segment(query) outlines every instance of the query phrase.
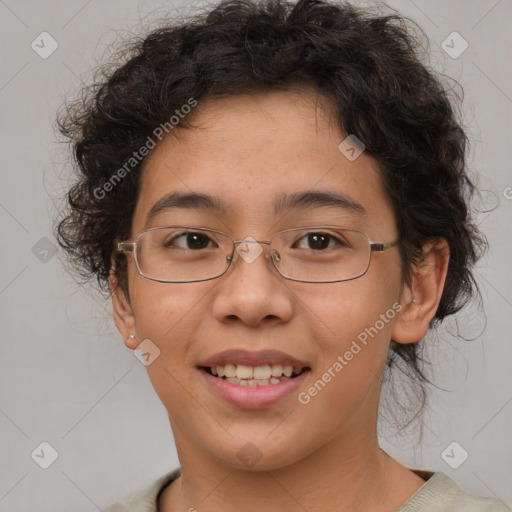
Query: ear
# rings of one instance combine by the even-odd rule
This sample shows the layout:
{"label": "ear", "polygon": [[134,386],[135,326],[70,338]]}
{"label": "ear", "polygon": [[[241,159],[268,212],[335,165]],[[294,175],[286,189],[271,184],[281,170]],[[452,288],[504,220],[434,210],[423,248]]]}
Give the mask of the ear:
{"label": "ear", "polygon": [[402,308],[398,316],[392,332],[392,339],[399,343],[405,344],[417,342],[425,336],[429,328],[430,323],[436,313],[443,291],[449,263],[449,246],[445,239],[435,239],[427,242],[423,245],[423,252],[421,260],[413,266],[410,285],[404,287],[401,296],[401,302]]}
{"label": "ear", "polygon": [[114,321],[119,331],[124,339],[125,346],[133,350],[137,349],[138,343],[137,339],[129,338],[132,334],[136,336],[135,317],[128,299],[123,291],[118,285],[113,269],[112,268],[109,279],[109,288],[112,298]]}

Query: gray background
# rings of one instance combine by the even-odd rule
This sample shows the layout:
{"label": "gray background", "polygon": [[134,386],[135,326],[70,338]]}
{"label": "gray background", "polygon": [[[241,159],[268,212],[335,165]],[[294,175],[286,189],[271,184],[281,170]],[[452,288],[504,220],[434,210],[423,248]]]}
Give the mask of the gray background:
{"label": "gray background", "polygon": [[[66,95],[90,77],[90,69],[109,56],[109,43],[137,31],[141,20],[156,20],[159,13],[172,13],[181,9],[179,2],[100,0],[0,0],[1,68],[0,80],[1,178],[0,198],[1,254],[0,295],[1,352],[0,363],[0,511],[95,511],[140,489],[179,464],[165,410],[152,389],[144,367],[124,345],[111,320],[110,305],[91,289],[78,286],[64,271],[54,248],[51,225],[70,176],[65,147],[59,143],[52,127],[56,111]],[[475,341],[465,342],[449,334],[458,328],[466,338],[476,337],[481,329],[482,316],[470,310],[449,321],[432,346],[436,382],[442,390],[432,390],[432,413],[424,420],[424,436],[421,443],[383,431],[381,446],[408,466],[444,471],[469,490],[512,502],[512,392],[511,379],[512,277],[510,269],[512,203],[511,140],[512,81],[510,65],[512,4],[511,0],[451,1],[399,0],[389,4],[418,22],[429,35],[434,68],[460,81],[465,91],[464,120],[471,138],[470,167],[480,174],[480,185],[486,190],[479,206],[495,205],[493,212],[479,214],[479,221],[490,242],[490,254],[480,263],[477,276],[482,287],[488,328]],[[454,60],[442,49],[442,41],[455,30],[470,44],[467,50]],[[45,440],[58,452],[58,459],[47,469],[40,468],[30,455]],[[44,60],[30,46],[42,31],[49,32],[59,45],[54,53]],[[454,440],[469,453],[469,459],[453,470],[440,455]],[[458,447],[450,455],[456,460],[462,453]]]}

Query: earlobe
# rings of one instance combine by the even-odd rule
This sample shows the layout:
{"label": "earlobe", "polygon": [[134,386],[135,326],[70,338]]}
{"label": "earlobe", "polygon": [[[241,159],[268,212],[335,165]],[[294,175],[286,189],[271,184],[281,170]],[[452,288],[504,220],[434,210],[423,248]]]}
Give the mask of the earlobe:
{"label": "earlobe", "polygon": [[392,339],[398,343],[413,343],[422,339],[427,333],[431,322],[434,317],[441,299],[448,269],[449,257],[449,246],[445,239],[436,239],[426,242],[423,246],[423,252],[421,260],[411,268],[411,276],[410,285],[405,287],[402,294],[402,309],[397,317],[392,334]]}
{"label": "earlobe", "polygon": [[119,331],[123,337],[126,347],[133,350],[137,348],[138,344],[135,334],[136,330],[134,313],[124,291],[118,287],[116,277],[112,271],[109,278],[109,288],[112,300],[114,321]]}

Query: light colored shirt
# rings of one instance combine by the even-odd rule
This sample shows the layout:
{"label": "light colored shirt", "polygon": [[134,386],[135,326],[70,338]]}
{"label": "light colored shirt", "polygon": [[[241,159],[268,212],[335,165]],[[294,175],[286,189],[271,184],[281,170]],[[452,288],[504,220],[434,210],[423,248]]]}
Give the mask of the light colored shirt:
{"label": "light colored shirt", "polygon": [[[461,488],[448,476],[442,472],[433,472],[418,470],[413,470],[418,476],[427,480],[396,512],[512,512],[512,506],[506,504],[500,500],[472,495]],[[180,476],[180,467],[162,476],[152,484],[134,495],[126,501],[118,502],[105,509],[104,512],[157,512],[157,502],[161,491]]]}

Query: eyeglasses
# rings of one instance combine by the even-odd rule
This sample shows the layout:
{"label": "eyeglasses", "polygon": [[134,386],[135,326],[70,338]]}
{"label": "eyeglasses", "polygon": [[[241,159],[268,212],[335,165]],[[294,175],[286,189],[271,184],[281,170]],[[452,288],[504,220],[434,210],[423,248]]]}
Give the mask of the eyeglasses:
{"label": "eyeglasses", "polygon": [[268,246],[266,258],[270,259],[281,276],[289,280],[311,283],[328,283],[352,280],[363,276],[369,268],[372,253],[384,251],[399,244],[399,241],[387,243],[373,243],[367,234],[359,231],[335,226],[312,226],[290,229],[277,233],[268,241],[257,241],[249,237],[244,240],[233,241],[227,234],[215,230],[190,226],[153,227],[138,233],[133,240],[117,242],[116,247],[119,252],[133,252],[137,270],[140,275],[151,280],[168,283],[180,283],[212,280],[223,275],[239,255],[248,263],[255,261],[263,251],[260,243]]}

